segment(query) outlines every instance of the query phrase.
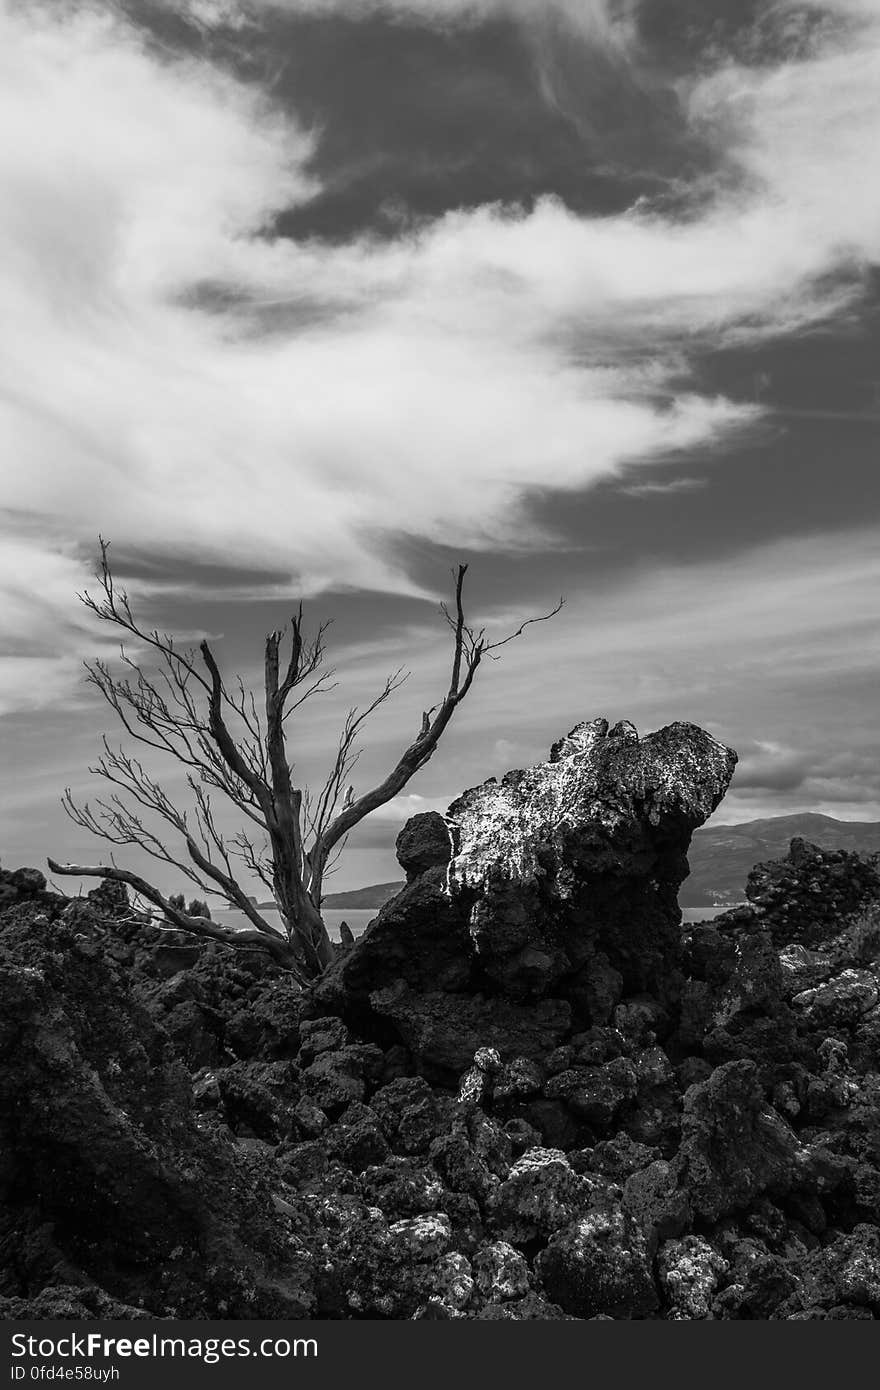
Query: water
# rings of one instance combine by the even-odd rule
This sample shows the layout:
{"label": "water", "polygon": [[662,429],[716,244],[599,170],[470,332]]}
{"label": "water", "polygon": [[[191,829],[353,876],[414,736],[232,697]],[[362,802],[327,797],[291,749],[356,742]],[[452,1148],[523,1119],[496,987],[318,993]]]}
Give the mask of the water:
{"label": "water", "polygon": [[720,907],[708,907],[686,908],[682,908],[682,920],[683,924],[698,922],[712,919],[731,909],[729,905]]}
{"label": "water", "polygon": [[[340,925],[343,920],[347,922],[355,938],[359,937],[377,914],[378,909],[326,909],[323,915],[332,941],[340,941]],[[730,909],[723,907],[682,908],[682,923],[690,923],[711,919]],[[217,920],[225,924],[244,927],[250,925],[243,913],[231,912],[215,913]],[[261,914],[269,924],[281,930],[279,914],[274,910],[265,909]]]}
{"label": "water", "polygon": [[[378,909],[326,909],[323,915],[331,940],[340,941],[340,925],[343,920],[347,922],[355,937],[361,936],[369,923],[377,914]],[[244,927],[251,925],[243,913],[235,911],[222,912],[216,911],[214,915],[218,921],[226,925]],[[276,910],[264,909],[260,915],[272,926],[281,931],[280,916]]]}

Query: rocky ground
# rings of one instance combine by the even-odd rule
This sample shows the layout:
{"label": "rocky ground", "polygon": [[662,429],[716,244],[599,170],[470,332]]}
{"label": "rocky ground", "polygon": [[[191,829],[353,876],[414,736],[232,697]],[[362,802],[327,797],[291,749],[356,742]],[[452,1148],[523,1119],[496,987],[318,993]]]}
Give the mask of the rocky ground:
{"label": "rocky ground", "polygon": [[632,726],[592,721],[556,744],[548,762],[468,792],[444,816],[415,817],[397,844],[408,885],[315,987],[303,993],[259,952],[238,953],[148,926],[106,885],[72,901],[48,890],[38,870],[0,871],[0,1313],[2,1317],[121,1317],[871,1319],[880,1316],[880,872],[877,861],[794,841],[785,861],[757,866],[748,882],[749,907],[682,930],[677,905],[690,837],[724,795],[736,758],[698,728],[678,724],[640,740]]}

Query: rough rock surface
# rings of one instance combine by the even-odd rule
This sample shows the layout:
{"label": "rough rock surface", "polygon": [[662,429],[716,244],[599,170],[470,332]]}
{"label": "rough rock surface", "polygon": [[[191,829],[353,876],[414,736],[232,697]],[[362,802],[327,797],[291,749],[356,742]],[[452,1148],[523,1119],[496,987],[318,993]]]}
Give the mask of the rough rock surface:
{"label": "rough rock surface", "polygon": [[383,1042],[400,1041],[420,1063],[441,1075],[460,1071],[471,1042],[506,1045],[527,1058],[547,1049],[548,1035],[608,1022],[622,996],[647,991],[665,999],[676,995],[680,915],[676,894],[688,871],[686,855],[692,832],[710,816],[727,790],[736,755],[694,725],[676,723],[640,740],[632,724],[597,719],[580,725],[553,747],[549,761],[470,790],[451,805],[445,818],[433,813],[416,817],[402,832],[397,845],[409,880],[402,893],[382,909],[366,934],[333,965],[314,995],[314,1007],[339,1014]]}
{"label": "rough rock surface", "polygon": [[260,1154],[239,1150],[229,1133],[198,1124],[188,1074],[168,1038],[133,997],[128,971],[104,952],[100,931],[81,918],[73,931],[56,902],[45,902],[46,912],[15,906],[4,915],[0,945],[0,1294],[15,1298],[57,1286],[112,1286],[112,1300],[153,1309],[173,1309],[181,1316],[305,1316],[312,1303],[304,1251],[297,1256],[293,1222],[269,1218],[272,1184]]}
{"label": "rough rock surface", "polygon": [[681,930],[675,902],[691,830],[722,795],[733,756],[689,725],[638,740],[632,728],[597,721],[560,740],[549,763],[464,795],[448,817],[418,817],[400,837],[408,885],[316,987],[302,994],[267,960],[150,928],[115,890],[71,901],[49,891],[39,870],[0,871],[0,1316],[47,1318],[189,1316],[439,1319],[872,1319],[880,1316],[880,891],[874,862],[795,843],[787,860],[754,871],[750,907]]}
{"label": "rough rock surface", "polygon": [[710,816],[727,790],[736,755],[694,725],[674,724],[640,740],[633,725],[597,719],[579,726],[553,747],[550,761],[467,792],[448,809],[455,850],[449,866],[449,882],[465,912],[477,966],[507,995],[531,998],[554,993],[558,986],[586,1012],[594,1013],[589,987],[597,961],[621,976],[618,988],[628,992],[664,985],[669,977],[668,952],[676,950],[680,917],[676,894],[687,873],[686,854],[692,832]]}
{"label": "rough rock surface", "polygon": [[789,856],[783,861],[755,865],[748,878],[746,892],[749,901],[759,914],[763,924],[776,941],[812,947],[823,943],[860,917],[880,899],[880,855],[865,857],[842,850],[823,850],[800,838],[791,841]]}
{"label": "rough rock surface", "polygon": [[654,1313],[659,1301],[644,1233],[622,1207],[611,1206],[586,1214],[552,1236],[536,1263],[545,1290],[567,1313],[580,1318],[589,1318],[599,1314],[621,1318],[642,1318]]}

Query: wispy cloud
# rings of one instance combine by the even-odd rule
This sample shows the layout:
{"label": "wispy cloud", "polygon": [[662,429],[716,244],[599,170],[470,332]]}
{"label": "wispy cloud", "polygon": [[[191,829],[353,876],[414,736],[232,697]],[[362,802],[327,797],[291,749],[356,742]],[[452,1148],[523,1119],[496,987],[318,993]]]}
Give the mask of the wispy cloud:
{"label": "wispy cloud", "polygon": [[82,660],[86,642],[93,653],[109,647],[102,634],[96,634],[73,597],[81,583],[82,571],[79,557],[68,548],[49,549],[17,518],[19,534],[4,534],[0,552],[0,716],[16,710],[36,711],[51,706],[62,697],[67,698],[82,676]]}
{"label": "wispy cloud", "polygon": [[620,490],[629,496],[638,497],[673,496],[694,491],[706,487],[708,479],[704,478],[683,477],[664,481],[652,481],[626,485]]}
{"label": "wispy cloud", "polygon": [[481,23],[490,18],[508,17],[527,22],[544,21],[548,16],[562,18],[582,32],[619,42],[631,36],[639,0],[158,0],[169,8],[182,9],[197,21],[211,27],[240,24],[268,11],[301,15],[343,16],[360,20],[374,13],[436,25],[465,25]]}

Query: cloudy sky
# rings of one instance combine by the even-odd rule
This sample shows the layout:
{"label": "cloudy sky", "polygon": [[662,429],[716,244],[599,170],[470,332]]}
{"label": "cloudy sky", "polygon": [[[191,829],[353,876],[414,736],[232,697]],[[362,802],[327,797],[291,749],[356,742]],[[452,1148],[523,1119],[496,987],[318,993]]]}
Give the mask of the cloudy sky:
{"label": "cloudy sky", "polygon": [[107,636],[75,599],[91,575],[100,531],[144,619],[189,637],[209,632],[226,667],[255,676],[264,636],[303,594],[314,617],[332,616],[331,647],[340,686],[290,731],[299,773],[317,781],[341,717],[401,664],[413,675],[378,719],[358,771],[359,788],[385,772],[443,686],[448,651],[437,609],[457,560],[468,560],[470,612],[494,634],[566,596],[566,608],[486,668],[432,763],[399,801],[359,831],[331,888],[394,877],[393,836],[410,811],[446,803],[465,786],[535,759],[577,720],[602,713],[650,728],[677,718],[698,721],[738,749],[742,760],[721,821],[816,809],[845,819],[880,819],[878,660],[880,345],[880,6],[872,0],[37,0],[0,0],[0,458],[0,735],[4,773],[2,863],[102,857],[59,811],[60,791],[95,792],[87,768],[111,719],[82,680],[81,659],[106,651]]}

